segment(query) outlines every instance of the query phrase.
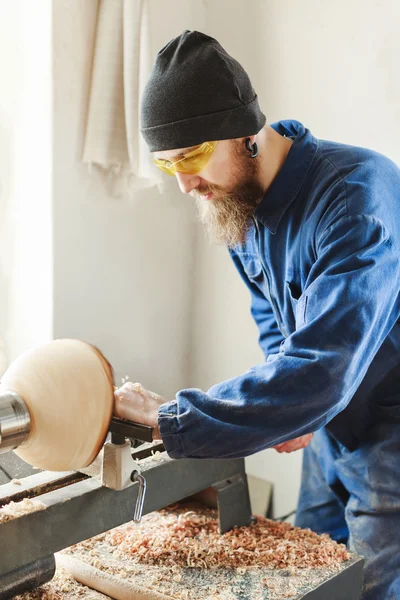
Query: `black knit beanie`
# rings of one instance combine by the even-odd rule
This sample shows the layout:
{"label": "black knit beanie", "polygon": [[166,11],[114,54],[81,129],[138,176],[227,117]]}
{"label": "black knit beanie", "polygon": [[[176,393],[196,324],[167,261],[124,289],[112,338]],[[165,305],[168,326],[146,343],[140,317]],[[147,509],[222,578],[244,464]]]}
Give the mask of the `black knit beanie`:
{"label": "black knit beanie", "polygon": [[197,145],[203,142],[244,137],[258,133],[264,126],[266,119],[259,107],[257,98],[247,74],[238,62],[229,55],[215,39],[197,31],[186,30],[179,36],[170,41],[158,54],[142,98],[141,115],[141,131],[151,152],[183,148]]}

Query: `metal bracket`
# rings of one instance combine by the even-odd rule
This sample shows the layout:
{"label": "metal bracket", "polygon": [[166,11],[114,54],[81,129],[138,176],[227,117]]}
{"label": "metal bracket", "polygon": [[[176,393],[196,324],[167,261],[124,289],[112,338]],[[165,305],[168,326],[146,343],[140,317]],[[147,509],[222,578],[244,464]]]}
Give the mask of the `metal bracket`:
{"label": "metal bracket", "polygon": [[130,441],[125,440],[123,444],[116,444],[112,442],[105,442],[102,455],[101,480],[102,485],[114,490],[123,490],[137,483],[139,484],[139,489],[134,511],[134,515],[133,520],[139,522],[142,516],[146,487],[146,482],[144,477],[142,476],[139,464],[132,458]]}
{"label": "metal bracket", "polygon": [[217,494],[220,533],[224,533],[236,526],[239,527],[250,525],[252,518],[251,507],[246,474],[242,473],[221,481],[211,486],[216,490]]}

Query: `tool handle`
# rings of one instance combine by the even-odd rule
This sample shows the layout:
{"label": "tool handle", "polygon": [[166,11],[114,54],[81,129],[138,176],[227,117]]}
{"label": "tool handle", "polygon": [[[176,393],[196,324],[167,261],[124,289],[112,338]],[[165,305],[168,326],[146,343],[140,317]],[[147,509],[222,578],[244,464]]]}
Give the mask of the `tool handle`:
{"label": "tool handle", "polygon": [[110,425],[109,430],[112,434],[116,434],[121,437],[148,442],[153,441],[153,428],[149,426],[141,424],[126,420],[120,419],[117,417],[113,416]]}

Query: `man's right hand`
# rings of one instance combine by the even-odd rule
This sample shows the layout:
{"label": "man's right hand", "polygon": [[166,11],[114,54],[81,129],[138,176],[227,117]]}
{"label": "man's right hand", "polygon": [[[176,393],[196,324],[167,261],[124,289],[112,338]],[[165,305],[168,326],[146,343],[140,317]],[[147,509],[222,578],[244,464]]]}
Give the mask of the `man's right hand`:
{"label": "man's right hand", "polygon": [[309,445],[313,436],[313,432],[288,441],[284,442],[273,447],[277,452],[282,453],[289,453],[298,450],[303,449]]}

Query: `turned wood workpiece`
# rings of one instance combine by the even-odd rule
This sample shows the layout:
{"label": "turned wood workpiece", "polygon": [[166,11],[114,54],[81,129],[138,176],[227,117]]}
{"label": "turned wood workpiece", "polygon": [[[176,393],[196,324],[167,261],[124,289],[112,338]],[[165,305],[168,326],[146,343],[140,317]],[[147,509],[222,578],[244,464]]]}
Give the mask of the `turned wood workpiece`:
{"label": "turned wood workpiece", "polygon": [[112,368],[97,348],[79,340],[64,339],[53,341],[26,352],[13,362],[2,378],[0,391],[13,391],[23,399],[30,413],[31,429],[28,438],[14,451],[26,462],[41,469],[57,471],[63,471],[87,467],[94,459],[104,442],[111,418],[114,403],[113,380]]}
{"label": "turned wood workpiece", "polygon": [[55,556],[57,567],[61,567],[67,571],[76,581],[85,585],[90,588],[98,591],[109,596],[115,600],[177,600],[172,596],[157,592],[157,590],[140,586],[133,581],[122,579],[115,575],[100,570],[82,561],[67,555],[59,554]]}

